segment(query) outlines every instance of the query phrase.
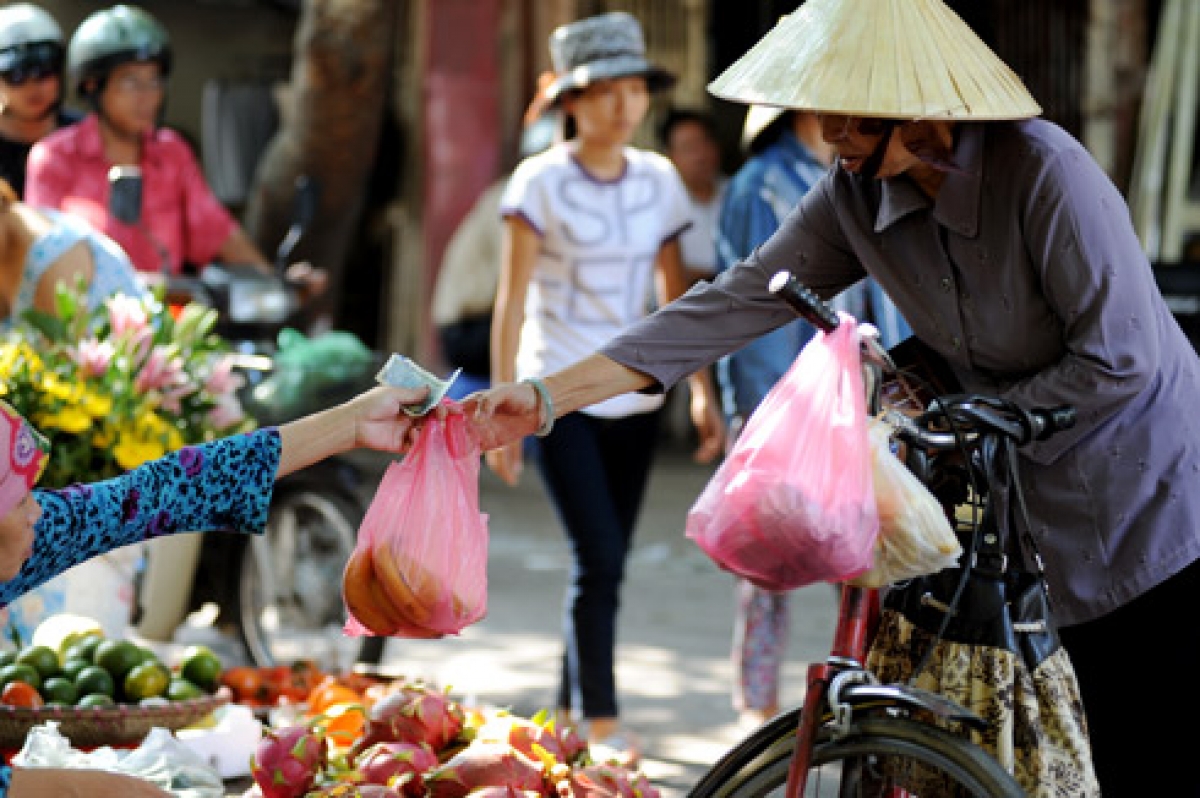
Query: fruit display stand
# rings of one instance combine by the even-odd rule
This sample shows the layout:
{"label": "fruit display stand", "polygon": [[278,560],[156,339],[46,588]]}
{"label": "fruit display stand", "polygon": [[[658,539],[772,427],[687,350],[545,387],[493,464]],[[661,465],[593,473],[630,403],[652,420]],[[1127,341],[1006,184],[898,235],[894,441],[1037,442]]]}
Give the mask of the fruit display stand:
{"label": "fruit display stand", "polygon": [[223,689],[214,694],[183,701],[174,701],[152,706],[136,705],[118,705],[103,707],[71,707],[45,706],[37,708],[0,706],[0,747],[9,757],[22,747],[29,730],[46,721],[57,721],[59,730],[76,748],[87,749],[106,745],[116,747],[134,747],[142,741],[152,728],[159,727],[174,731],[196,723],[230,700],[232,695],[229,690]]}

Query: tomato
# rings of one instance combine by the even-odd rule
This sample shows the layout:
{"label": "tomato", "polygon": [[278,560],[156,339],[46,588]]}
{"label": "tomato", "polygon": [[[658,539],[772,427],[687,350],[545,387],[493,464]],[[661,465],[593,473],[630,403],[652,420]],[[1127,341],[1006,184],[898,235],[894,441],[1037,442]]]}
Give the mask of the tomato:
{"label": "tomato", "polygon": [[44,706],[44,700],[36,688],[27,683],[19,681],[12,681],[7,684],[0,693],[0,702],[10,706],[38,709]]}
{"label": "tomato", "polygon": [[247,666],[236,666],[224,670],[220,676],[220,683],[230,688],[234,694],[235,702],[256,705],[268,704],[267,700],[269,689],[265,683],[259,669]]}

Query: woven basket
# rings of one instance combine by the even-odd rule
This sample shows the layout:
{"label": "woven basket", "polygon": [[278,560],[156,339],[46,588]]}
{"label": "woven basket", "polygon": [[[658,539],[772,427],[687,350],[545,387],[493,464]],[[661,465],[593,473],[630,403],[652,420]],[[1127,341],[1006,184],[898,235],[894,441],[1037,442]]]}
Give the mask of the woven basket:
{"label": "woven basket", "polygon": [[48,721],[58,721],[58,730],[77,748],[92,748],[100,746],[131,746],[139,744],[153,727],[162,727],[173,731],[194,724],[232,698],[227,688],[221,688],[216,694],[196,699],[172,702],[159,706],[119,705],[98,708],[46,707],[37,709],[0,706],[0,749],[18,749],[22,747],[29,731],[35,726]]}

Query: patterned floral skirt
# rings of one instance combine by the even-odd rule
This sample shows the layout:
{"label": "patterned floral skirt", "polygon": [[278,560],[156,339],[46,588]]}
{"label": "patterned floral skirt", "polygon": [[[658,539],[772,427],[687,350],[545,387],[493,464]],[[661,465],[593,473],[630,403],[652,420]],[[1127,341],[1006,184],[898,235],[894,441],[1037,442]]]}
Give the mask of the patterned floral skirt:
{"label": "patterned floral skirt", "polygon": [[[1020,656],[1002,648],[957,643],[941,640],[913,685],[942,695],[989,721],[984,732],[970,731],[971,739],[994,756],[1015,778],[1028,795],[1037,798],[1095,798],[1101,794],[1093,767],[1082,702],[1073,669],[1064,649],[1060,647],[1031,672]],[[916,626],[896,610],[884,610],[866,665],[885,683],[907,682],[933,640],[933,635]],[[956,733],[964,731],[956,724],[939,722]],[[940,794],[935,788],[917,794]]]}

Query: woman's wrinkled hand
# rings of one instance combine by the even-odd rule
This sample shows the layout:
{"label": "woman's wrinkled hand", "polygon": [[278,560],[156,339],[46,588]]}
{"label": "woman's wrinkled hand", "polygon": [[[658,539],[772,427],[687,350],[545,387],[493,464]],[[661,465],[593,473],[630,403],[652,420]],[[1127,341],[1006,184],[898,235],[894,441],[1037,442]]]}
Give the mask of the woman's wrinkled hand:
{"label": "woman's wrinkled hand", "polygon": [[537,430],[541,424],[541,404],[535,389],[527,383],[506,383],[468,396],[462,403],[462,410],[466,415],[471,432],[487,455],[486,459],[490,468],[508,484],[516,485],[522,466],[520,441]]}

